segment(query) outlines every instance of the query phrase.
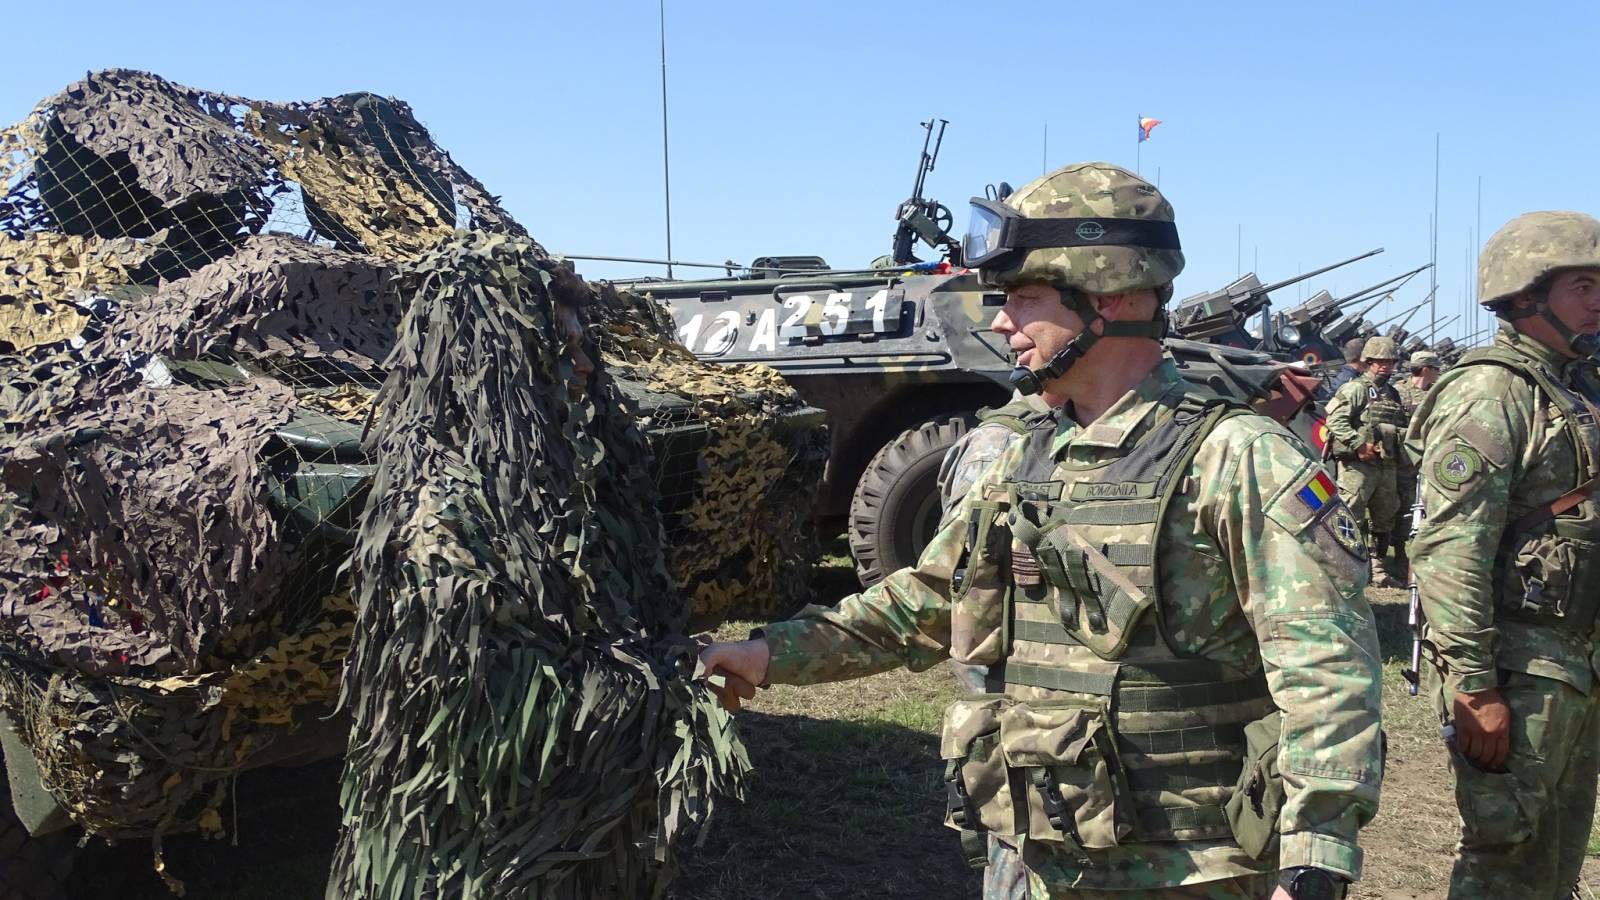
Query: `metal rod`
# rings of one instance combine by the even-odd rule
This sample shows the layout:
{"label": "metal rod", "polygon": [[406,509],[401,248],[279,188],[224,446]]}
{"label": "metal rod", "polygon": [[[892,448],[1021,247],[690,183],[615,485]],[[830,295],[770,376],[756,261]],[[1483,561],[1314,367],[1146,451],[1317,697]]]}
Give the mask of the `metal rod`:
{"label": "metal rod", "polygon": [[1437,283],[1437,242],[1438,237],[1440,148],[1441,144],[1440,133],[1436,131],[1436,147],[1433,214],[1431,221],[1431,255],[1430,260],[1435,266],[1430,272],[1430,294],[1433,298],[1430,310],[1430,318],[1437,328],[1437,315],[1436,311],[1437,297],[1436,291]]}
{"label": "metal rod", "polygon": [[[668,135],[667,76],[664,7],[665,0],[659,0],[662,109],[662,137],[666,242],[666,255],[669,260],[673,257],[671,231],[670,197],[670,165]],[[668,278],[672,278],[672,264],[668,262],[667,271]]]}

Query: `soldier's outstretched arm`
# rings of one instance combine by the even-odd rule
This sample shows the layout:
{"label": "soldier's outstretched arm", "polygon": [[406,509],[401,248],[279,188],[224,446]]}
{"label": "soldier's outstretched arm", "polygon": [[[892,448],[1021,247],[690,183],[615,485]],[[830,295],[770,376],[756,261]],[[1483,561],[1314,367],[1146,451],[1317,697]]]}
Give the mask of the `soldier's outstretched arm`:
{"label": "soldier's outstretched arm", "polygon": [[[716,671],[724,661],[737,659],[742,667],[725,669],[757,683],[813,684],[861,677],[903,666],[920,671],[948,658],[951,626],[950,584],[965,545],[972,500],[1009,468],[1007,461],[1021,450],[1019,441],[976,481],[967,498],[947,520],[914,566],[897,571],[869,589],[841,600],[833,609],[811,604],[790,620],[774,623],[751,637],[762,646],[727,649],[730,645],[714,644],[701,656],[709,671]],[[757,663],[764,655],[765,666],[759,672]]]}
{"label": "soldier's outstretched arm", "polygon": [[1357,832],[1377,813],[1381,768],[1381,667],[1374,619],[1364,595],[1368,569],[1358,528],[1340,501],[1319,461],[1279,427],[1250,416],[1222,423],[1216,435],[1225,437],[1221,451],[1198,456],[1201,522],[1208,520],[1256,639],[1271,694],[1282,715],[1279,764],[1287,797],[1279,819],[1281,867],[1314,866],[1357,879],[1363,862]]}

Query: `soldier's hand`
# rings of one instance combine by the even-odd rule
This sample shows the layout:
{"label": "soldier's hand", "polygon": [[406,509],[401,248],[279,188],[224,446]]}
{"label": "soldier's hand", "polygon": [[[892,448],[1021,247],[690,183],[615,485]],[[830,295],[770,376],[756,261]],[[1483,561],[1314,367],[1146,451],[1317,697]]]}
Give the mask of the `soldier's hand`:
{"label": "soldier's hand", "polygon": [[739,709],[741,700],[747,700],[753,697],[757,686],[765,681],[770,660],[770,649],[763,638],[742,641],[712,643],[700,653],[700,662],[710,685],[724,707],[732,712]]}
{"label": "soldier's hand", "polygon": [[1456,748],[1467,758],[1484,769],[1497,771],[1502,769],[1509,755],[1511,716],[1510,708],[1498,689],[1473,693],[1455,692],[1453,711]]}
{"label": "soldier's hand", "polygon": [[1376,443],[1368,442],[1357,447],[1356,454],[1359,460],[1366,462],[1371,462],[1375,461],[1379,458],[1379,454]]}

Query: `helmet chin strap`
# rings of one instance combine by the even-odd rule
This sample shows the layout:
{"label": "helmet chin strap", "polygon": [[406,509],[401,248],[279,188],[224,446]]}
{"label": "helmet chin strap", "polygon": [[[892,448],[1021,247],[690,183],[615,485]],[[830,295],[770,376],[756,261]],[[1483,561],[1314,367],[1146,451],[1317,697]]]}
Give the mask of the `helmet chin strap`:
{"label": "helmet chin strap", "polygon": [[1577,332],[1571,329],[1554,314],[1548,303],[1541,301],[1538,305],[1538,314],[1548,322],[1568,343],[1572,353],[1577,357],[1600,362],[1600,337]]}
{"label": "helmet chin strap", "polygon": [[[1158,310],[1155,320],[1139,322],[1105,320],[1096,312],[1086,296],[1076,289],[1062,288],[1062,304],[1082,318],[1083,326],[1080,332],[1040,368],[1034,370],[1018,364],[1010,374],[1009,382],[1017,392],[1024,396],[1041,394],[1046,383],[1061,377],[1075,364],[1084,357],[1097,340],[1103,337],[1143,337],[1159,341],[1167,334],[1168,322],[1164,310]],[[1096,320],[1104,322],[1102,332],[1097,334],[1090,328]]]}

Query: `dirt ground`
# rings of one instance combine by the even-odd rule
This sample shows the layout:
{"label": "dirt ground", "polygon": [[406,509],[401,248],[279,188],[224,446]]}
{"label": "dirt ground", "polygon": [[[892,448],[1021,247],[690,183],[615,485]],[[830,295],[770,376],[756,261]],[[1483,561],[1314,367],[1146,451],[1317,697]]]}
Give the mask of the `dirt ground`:
{"label": "dirt ground", "polygon": [[[962,861],[955,833],[939,825],[943,789],[936,740],[942,706],[953,693],[953,679],[941,666],[924,673],[895,672],[848,684],[802,689],[782,687],[763,692],[739,720],[757,770],[743,802],[726,804],[698,847],[686,849],[671,900],[755,900],[759,898],[916,898],[920,900],[969,900],[978,896],[978,877]],[[1367,854],[1366,875],[1351,897],[1392,900],[1443,899],[1457,827],[1451,785],[1434,714],[1425,699],[1408,697],[1398,671],[1410,652],[1402,591],[1372,591],[1385,658],[1385,709],[1390,759],[1380,814],[1361,836]],[[311,900],[322,897],[328,861],[337,831],[337,761],[308,768],[255,773],[240,780],[236,845],[177,836],[166,841],[167,869],[189,884],[189,898]],[[70,896],[155,900],[170,896],[151,870],[149,843],[134,840],[112,848],[95,842],[84,850]],[[814,583],[819,600],[842,595],[853,585],[846,562],[835,557]],[[1585,873],[1586,884],[1600,887],[1600,860],[1591,859]],[[754,622],[727,625],[723,636],[742,636]]]}

